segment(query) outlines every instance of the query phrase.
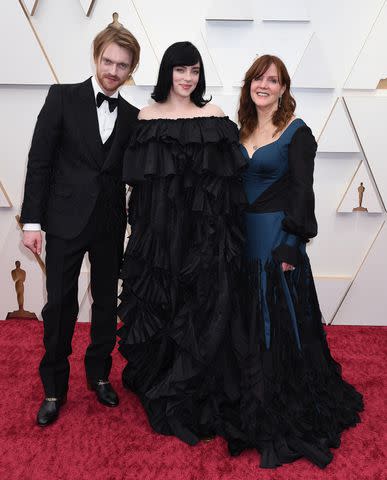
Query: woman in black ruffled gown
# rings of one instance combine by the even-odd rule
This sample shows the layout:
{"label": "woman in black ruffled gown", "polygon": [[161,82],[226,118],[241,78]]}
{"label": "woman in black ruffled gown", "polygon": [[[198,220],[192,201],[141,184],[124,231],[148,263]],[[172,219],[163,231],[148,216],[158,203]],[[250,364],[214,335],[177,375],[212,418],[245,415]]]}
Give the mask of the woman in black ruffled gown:
{"label": "woman in black ruffled gown", "polygon": [[341,431],[359,422],[358,412],[362,409],[362,397],[354,388],[342,379],[340,367],[331,357],[322,325],[321,316],[309,261],[305,248],[306,241],[317,234],[317,225],[314,213],[313,176],[314,160],[317,145],[309,127],[300,119],[294,117],[295,102],[290,93],[290,79],[284,63],[275,56],[266,55],[257,59],[246,74],[238,112],[241,126],[241,150],[249,166],[242,179],[249,205],[245,214],[247,243],[246,248],[249,282],[245,305],[247,309],[243,332],[245,342],[240,350],[241,384],[240,437],[230,441],[230,451],[236,455],[246,448],[256,447],[261,453],[261,467],[274,467],[304,456],[322,468],[332,460],[331,447],[339,447]]}
{"label": "woman in black ruffled gown", "polygon": [[235,362],[231,353],[232,325],[241,325],[237,279],[243,254],[242,207],[245,202],[240,174],[247,164],[240,151],[237,126],[225,116],[219,108],[203,100],[205,81],[202,61],[198,50],[188,42],[180,42],[168,48],[162,59],[157,83],[152,96],[156,103],[142,110],[124,160],[124,180],[133,187],[129,204],[129,220],[131,231],[122,269],[123,288],[120,298],[119,315],[124,324],[120,331],[120,351],[128,362],[122,376],[124,385],[139,395],[152,426],[157,432],[173,435],[192,445],[204,437],[217,434],[225,435],[222,406],[239,400],[238,381],[234,381],[229,366]]}

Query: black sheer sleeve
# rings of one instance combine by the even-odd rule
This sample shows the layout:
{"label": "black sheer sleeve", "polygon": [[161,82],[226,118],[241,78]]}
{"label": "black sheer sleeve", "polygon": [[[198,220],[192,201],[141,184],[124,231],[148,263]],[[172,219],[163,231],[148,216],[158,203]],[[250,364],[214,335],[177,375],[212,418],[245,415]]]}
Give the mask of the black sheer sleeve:
{"label": "black sheer sleeve", "polygon": [[290,182],[289,203],[285,213],[286,215],[283,221],[283,228],[287,231],[300,237],[303,241],[307,242],[309,238],[317,236],[317,224],[314,212],[315,202],[313,188],[313,182],[314,160],[317,148],[317,144],[309,127],[305,126],[298,129],[294,135],[289,146],[288,154],[289,162]]}
{"label": "black sheer sleeve", "polygon": [[278,261],[285,262],[295,265],[298,263],[298,248],[299,242],[308,242],[309,238],[317,236],[317,224],[314,212],[315,202],[313,188],[313,182],[314,160],[317,148],[317,144],[309,127],[303,126],[296,131],[289,146],[288,152],[290,183],[287,206],[282,224],[284,230],[291,234],[288,243],[279,245],[272,254]]}

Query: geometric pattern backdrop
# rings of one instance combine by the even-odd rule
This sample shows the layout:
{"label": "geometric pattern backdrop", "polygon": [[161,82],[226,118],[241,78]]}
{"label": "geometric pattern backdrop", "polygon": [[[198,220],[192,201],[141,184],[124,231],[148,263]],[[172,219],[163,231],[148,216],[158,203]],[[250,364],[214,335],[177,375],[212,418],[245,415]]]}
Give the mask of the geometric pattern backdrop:
{"label": "geometric pattern backdrop", "polygon": [[[311,127],[319,145],[315,169],[316,213],[319,225],[319,235],[307,245],[325,323],[386,325],[387,245],[387,137],[386,133],[387,103],[387,35],[387,0],[309,2],[305,0],[278,0],[270,4],[260,0],[199,0],[183,4],[176,0],[65,0],[2,0],[0,19],[0,54],[4,67],[0,71],[0,102],[2,109],[0,120],[0,318],[5,318],[7,311],[17,310],[16,293],[10,273],[18,259],[27,274],[25,285],[25,308],[39,314],[45,299],[44,272],[36,258],[21,245],[21,232],[15,216],[20,213],[28,151],[36,119],[51,83],[79,82],[93,74],[91,43],[96,33],[110,23],[114,11],[119,12],[119,21],[135,34],[141,45],[141,63],[134,75],[132,84],[124,87],[121,93],[130,102],[140,108],[148,104],[162,54],[172,42],[189,39],[199,48],[204,62],[209,95],[235,121],[241,82],[247,68],[258,54],[271,53],[284,59],[292,79],[292,90],[297,102],[297,114]],[[88,321],[91,300],[89,290],[89,264],[84,260],[79,285],[80,321]],[[359,204],[359,186],[363,183],[362,205],[368,211],[352,211]]]}

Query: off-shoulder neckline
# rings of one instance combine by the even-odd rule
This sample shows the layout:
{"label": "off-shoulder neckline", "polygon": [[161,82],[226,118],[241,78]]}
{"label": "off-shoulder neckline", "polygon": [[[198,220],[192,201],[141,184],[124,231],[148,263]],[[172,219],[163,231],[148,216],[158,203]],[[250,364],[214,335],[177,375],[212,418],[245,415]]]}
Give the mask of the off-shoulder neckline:
{"label": "off-shoulder neckline", "polygon": [[163,121],[168,122],[189,121],[197,120],[210,119],[228,119],[229,121],[229,116],[225,115],[227,116],[204,116],[186,117],[170,118],[166,118],[158,117],[160,118],[142,119],[137,119],[138,122],[161,122]]}

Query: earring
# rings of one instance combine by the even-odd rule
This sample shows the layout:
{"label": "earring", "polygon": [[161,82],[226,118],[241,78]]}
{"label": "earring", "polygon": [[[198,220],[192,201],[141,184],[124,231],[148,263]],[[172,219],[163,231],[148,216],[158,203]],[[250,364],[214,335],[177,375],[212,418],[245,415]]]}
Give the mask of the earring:
{"label": "earring", "polygon": [[278,108],[281,108],[282,102],[282,96],[279,96],[278,103]]}

